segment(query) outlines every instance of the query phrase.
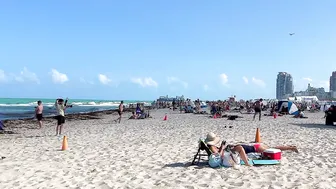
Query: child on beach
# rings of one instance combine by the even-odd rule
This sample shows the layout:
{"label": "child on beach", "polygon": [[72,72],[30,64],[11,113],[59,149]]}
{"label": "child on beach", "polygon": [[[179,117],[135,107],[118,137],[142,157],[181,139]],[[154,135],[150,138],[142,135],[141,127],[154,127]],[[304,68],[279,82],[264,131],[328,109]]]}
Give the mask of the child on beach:
{"label": "child on beach", "polygon": [[119,105],[118,109],[118,113],[119,117],[115,120],[113,121],[116,122],[119,120],[119,124],[121,121],[122,115],[124,106],[123,105],[123,101],[121,101],[121,103]]}
{"label": "child on beach", "polygon": [[56,119],[57,119],[56,136],[61,135],[63,127],[63,125],[65,122],[65,116],[64,112],[67,107],[72,107],[71,105],[69,106],[67,105],[68,99],[68,97],[65,102],[65,104],[63,99],[56,99],[55,106],[56,106],[57,114]]}
{"label": "child on beach", "polygon": [[35,109],[35,116],[38,121],[38,123],[41,130],[42,127],[42,123],[43,113],[42,115],[43,111],[43,108],[42,101],[39,100],[37,103],[38,105]]}

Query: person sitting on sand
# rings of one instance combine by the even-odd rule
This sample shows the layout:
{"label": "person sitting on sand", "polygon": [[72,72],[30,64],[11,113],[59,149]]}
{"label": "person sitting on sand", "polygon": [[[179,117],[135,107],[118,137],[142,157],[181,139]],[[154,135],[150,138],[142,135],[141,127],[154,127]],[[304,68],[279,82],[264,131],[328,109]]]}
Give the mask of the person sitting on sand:
{"label": "person sitting on sand", "polygon": [[136,110],[136,114],[139,115],[143,112],[142,111],[140,107],[140,105],[141,104],[137,103]]}
{"label": "person sitting on sand", "polygon": [[[252,145],[241,144],[233,145],[226,145],[223,141],[220,145],[220,138],[215,134],[211,132],[207,134],[207,137],[205,141],[209,148],[212,153],[219,153],[222,157],[223,155],[224,149],[229,148],[231,151],[236,152],[240,155],[240,158],[244,161],[245,165],[249,166],[253,166],[248,163],[248,159],[247,154],[250,153],[262,153],[266,150],[270,148],[266,145],[261,143],[257,143]],[[293,151],[298,153],[298,150],[296,146],[277,146],[271,148],[279,149],[282,151],[286,151],[288,150]]]}
{"label": "person sitting on sand", "polygon": [[138,119],[138,116],[133,110],[132,115],[129,119]]}
{"label": "person sitting on sand", "polygon": [[298,114],[294,115],[294,118],[309,118],[304,116],[304,113],[301,109],[300,111],[299,109]]}

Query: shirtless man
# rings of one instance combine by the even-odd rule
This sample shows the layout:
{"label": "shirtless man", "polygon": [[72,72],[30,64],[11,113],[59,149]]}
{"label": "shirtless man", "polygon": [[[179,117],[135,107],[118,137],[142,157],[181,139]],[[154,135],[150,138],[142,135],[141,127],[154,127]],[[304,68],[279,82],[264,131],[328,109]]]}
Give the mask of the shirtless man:
{"label": "shirtless man", "polygon": [[259,114],[259,122],[261,119],[261,111],[262,103],[263,99],[261,97],[261,99],[255,102],[254,105],[254,109],[255,111],[253,119],[254,121],[255,119],[256,114]]}
{"label": "shirtless man", "polygon": [[120,124],[122,116],[124,106],[123,105],[123,101],[121,101],[121,102],[118,109],[118,113],[119,117],[115,120],[113,121],[115,122],[119,121]]}
{"label": "shirtless man", "polygon": [[43,114],[42,116],[43,110],[42,100],[41,102],[40,99],[37,103],[38,105],[35,109],[35,116],[38,121],[38,124],[41,130],[42,127],[42,122]]}

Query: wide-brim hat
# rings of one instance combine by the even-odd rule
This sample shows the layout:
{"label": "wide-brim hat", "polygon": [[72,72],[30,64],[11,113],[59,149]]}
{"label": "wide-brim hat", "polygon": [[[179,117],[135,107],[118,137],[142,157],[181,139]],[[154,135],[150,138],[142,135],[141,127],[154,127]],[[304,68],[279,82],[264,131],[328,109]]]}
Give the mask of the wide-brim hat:
{"label": "wide-brim hat", "polygon": [[205,141],[207,145],[209,145],[213,146],[218,144],[219,142],[220,144],[220,138],[216,136],[217,135],[211,132],[207,134],[207,137]]}

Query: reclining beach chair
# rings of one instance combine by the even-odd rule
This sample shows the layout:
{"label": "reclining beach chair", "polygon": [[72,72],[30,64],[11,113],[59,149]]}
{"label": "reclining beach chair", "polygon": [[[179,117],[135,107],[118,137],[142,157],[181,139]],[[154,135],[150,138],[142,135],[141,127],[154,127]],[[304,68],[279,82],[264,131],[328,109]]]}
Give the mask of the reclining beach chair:
{"label": "reclining beach chair", "polygon": [[[195,156],[194,157],[194,158],[191,165],[198,165],[200,161],[202,156],[206,156],[208,157],[212,154],[204,139],[200,139],[199,142],[198,150]],[[206,153],[203,152],[205,151]]]}

